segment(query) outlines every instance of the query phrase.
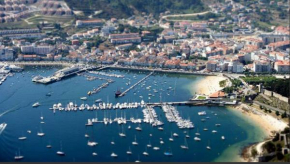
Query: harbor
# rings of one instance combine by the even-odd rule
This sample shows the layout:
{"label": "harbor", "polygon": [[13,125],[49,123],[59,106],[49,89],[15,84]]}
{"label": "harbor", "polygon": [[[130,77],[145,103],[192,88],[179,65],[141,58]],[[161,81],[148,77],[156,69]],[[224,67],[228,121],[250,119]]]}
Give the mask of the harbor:
{"label": "harbor", "polygon": [[[205,156],[199,161],[212,161],[231,145],[244,141],[247,137],[240,125],[241,118],[225,108],[227,100],[190,100],[193,96],[185,86],[203,77],[173,76],[156,72],[141,82],[139,81],[148,76],[149,72],[135,71],[103,70],[96,74],[85,71],[81,72],[70,78],[65,78],[49,85],[41,85],[31,82],[31,77],[40,76],[47,77],[59,71],[55,68],[46,67],[41,70],[27,67],[21,75],[20,81],[17,74],[4,82],[0,87],[2,107],[0,111],[1,123],[5,122],[7,126],[0,136],[0,145],[5,148],[5,152],[0,149],[0,154],[5,154],[4,161],[14,160],[15,153],[20,156],[24,156],[23,161],[30,159],[37,161],[44,159],[48,161],[58,161],[62,160],[71,161],[106,161],[117,162],[138,160],[143,162],[158,161],[180,161],[179,156],[183,157],[185,161],[190,161],[195,157]],[[109,80],[115,81],[103,88],[96,94],[87,95],[89,91],[96,86],[101,86]],[[115,97],[116,90],[121,92],[137,83],[139,83],[126,92],[126,96]],[[16,144],[6,145],[1,144],[9,138]],[[197,142],[194,138],[199,131],[201,141]],[[201,116],[197,113],[206,111],[206,116]],[[22,88],[22,81],[28,82],[26,86]],[[206,149],[210,140],[211,150]],[[22,116],[25,116],[26,123],[23,122]],[[170,142],[170,138],[175,139]],[[106,146],[106,150],[101,149]],[[129,156],[127,152],[132,152]],[[26,96],[31,94],[35,96]],[[224,141],[221,136],[225,137]]]}

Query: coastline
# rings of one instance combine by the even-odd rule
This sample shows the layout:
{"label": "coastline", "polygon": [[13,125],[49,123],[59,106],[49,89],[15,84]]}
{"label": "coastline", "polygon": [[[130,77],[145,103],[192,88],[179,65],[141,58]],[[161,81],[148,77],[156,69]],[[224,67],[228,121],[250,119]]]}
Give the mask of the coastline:
{"label": "coastline", "polygon": [[236,111],[240,113],[250,120],[256,125],[263,131],[263,134],[261,138],[260,136],[260,141],[243,147],[242,150],[242,154],[240,154],[240,158],[238,159],[239,161],[250,162],[258,162],[258,158],[252,158],[251,156],[251,152],[252,148],[256,148],[257,151],[259,155],[263,153],[262,148],[263,144],[268,141],[272,139],[276,133],[283,130],[288,126],[287,123],[286,123],[281,120],[279,120],[270,115],[256,109],[245,104],[241,104],[234,107],[231,107],[228,109]]}
{"label": "coastline", "polygon": [[206,76],[206,77],[202,79],[199,81],[198,81],[196,90],[197,94],[201,95],[205,95],[208,96],[218,91],[223,89],[225,87],[220,87],[219,82],[227,79],[226,77],[220,76]]}

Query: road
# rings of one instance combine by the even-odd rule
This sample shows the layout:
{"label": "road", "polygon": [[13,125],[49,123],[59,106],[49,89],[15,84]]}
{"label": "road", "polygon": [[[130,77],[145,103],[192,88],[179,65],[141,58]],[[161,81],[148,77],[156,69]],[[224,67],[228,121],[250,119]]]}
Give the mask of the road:
{"label": "road", "polygon": [[[263,103],[256,101],[253,102],[257,105],[260,105],[267,108],[268,109],[272,110],[273,111],[277,111],[281,114],[283,114],[285,111],[278,108],[273,107]],[[289,111],[286,111],[286,112],[289,116],[290,112]]]}

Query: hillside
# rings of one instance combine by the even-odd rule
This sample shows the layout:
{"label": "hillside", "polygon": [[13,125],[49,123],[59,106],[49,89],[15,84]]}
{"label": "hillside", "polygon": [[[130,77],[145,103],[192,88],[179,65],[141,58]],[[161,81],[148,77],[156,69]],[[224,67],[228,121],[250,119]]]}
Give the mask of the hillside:
{"label": "hillside", "polygon": [[89,15],[97,11],[101,10],[103,11],[100,17],[108,18],[112,17],[119,18],[125,18],[135,14],[144,12],[147,13],[151,13],[157,16],[162,12],[169,11],[172,13],[188,13],[204,11],[205,7],[201,1],[202,0],[65,0],[70,7],[74,10],[79,10],[84,11],[85,15]]}

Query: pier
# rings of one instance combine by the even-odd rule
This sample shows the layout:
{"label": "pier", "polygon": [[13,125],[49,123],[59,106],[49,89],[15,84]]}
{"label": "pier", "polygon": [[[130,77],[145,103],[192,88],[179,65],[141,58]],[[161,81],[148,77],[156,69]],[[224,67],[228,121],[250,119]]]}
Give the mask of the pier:
{"label": "pier", "polygon": [[4,61],[6,62],[0,62],[0,63],[7,64],[11,64],[19,66],[64,66],[69,67],[67,66],[71,66],[75,65],[73,63],[65,62],[61,62],[51,61],[53,62],[45,61],[34,61],[36,62],[31,61],[15,62],[10,62]]}
{"label": "pier", "polygon": [[129,91],[142,82],[152,75],[154,72],[153,70],[152,72],[145,77],[140,80],[136,83],[120,94],[119,97],[122,97],[123,96]]}

